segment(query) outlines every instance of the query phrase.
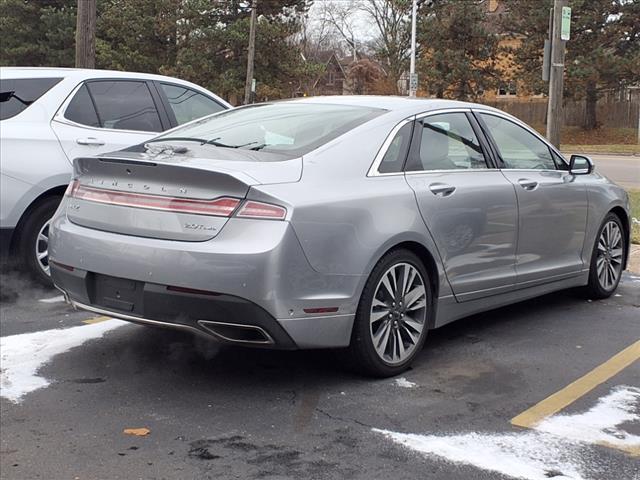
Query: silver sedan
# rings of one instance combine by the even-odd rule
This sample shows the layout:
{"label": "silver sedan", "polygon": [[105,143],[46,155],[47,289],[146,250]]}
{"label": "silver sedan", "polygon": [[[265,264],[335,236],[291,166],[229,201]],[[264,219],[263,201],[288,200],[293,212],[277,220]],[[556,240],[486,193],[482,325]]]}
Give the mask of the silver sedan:
{"label": "silver sedan", "polygon": [[568,160],[536,132],[512,116],[486,106],[442,100],[344,96],[312,98],[248,106],[221,113],[181,126],[141,145],[98,157],[75,159],[74,178],[52,223],[50,250],[53,280],[74,306],[136,323],[178,328],[203,334],[227,343],[276,348],[348,348],[349,357],[362,372],[379,376],[395,375],[406,369],[422,348],[429,330],[465,316],[565,288],[582,287],[594,300],[614,293],[626,264],[630,233],[629,201],[624,190],[596,172],[590,158],[574,155]]}

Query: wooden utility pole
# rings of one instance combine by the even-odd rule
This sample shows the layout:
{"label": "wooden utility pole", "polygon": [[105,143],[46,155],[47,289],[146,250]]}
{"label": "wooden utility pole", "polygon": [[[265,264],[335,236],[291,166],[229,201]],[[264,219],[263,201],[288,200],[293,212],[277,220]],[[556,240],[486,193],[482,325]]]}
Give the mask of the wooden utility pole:
{"label": "wooden utility pole", "polygon": [[561,126],[563,118],[563,82],[565,47],[565,43],[561,38],[562,14],[562,9],[567,6],[567,0],[554,0],[552,27],[550,34],[551,42],[551,62],[550,69],[546,137],[556,147],[560,148]]}
{"label": "wooden utility pole", "polygon": [[95,49],[96,27],[96,0],[77,0],[77,7],[76,39],[75,66],[78,68],[95,68]]}
{"label": "wooden utility pole", "polygon": [[245,88],[245,93],[244,104],[248,104],[252,102],[253,80],[254,69],[255,47],[256,20],[257,0],[252,0],[249,39],[247,69]]}

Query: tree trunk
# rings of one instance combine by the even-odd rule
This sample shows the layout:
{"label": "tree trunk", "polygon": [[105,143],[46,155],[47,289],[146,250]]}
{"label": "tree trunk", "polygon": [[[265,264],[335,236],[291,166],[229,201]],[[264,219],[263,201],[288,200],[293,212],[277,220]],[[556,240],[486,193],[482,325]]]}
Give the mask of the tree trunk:
{"label": "tree trunk", "polygon": [[586,104],[585,121],[584,126],[585,130],[592,130],[597,128],[597,117],[596,110],[598,98],[596,86],[596,82],[591,81],[587,84],[586,97]]}
{"label": "tree trunk", "polygon": [[76,40],[75,66],[78,68],[95,68],[95,49],[96,27],[96,0],[78,0],[77,5]]}

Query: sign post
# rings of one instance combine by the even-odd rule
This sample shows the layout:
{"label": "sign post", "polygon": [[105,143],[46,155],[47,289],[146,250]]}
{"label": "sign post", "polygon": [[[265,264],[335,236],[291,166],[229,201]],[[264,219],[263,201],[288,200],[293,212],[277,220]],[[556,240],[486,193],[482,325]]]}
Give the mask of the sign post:
{"label": "sign post", "polygon": [[549,87],[546,136],[550,143],[559,148],[561,139],[561,126],[563,118],[562,101],[563,103],[563,82],[565,47],[563,36],[569,39],[570,27],[570,16],[571,10],[567,6],[567,0],[554,0],[554,4],[552,18],[552,28],[550,33],[551,45],[551,57],[549,73]]}

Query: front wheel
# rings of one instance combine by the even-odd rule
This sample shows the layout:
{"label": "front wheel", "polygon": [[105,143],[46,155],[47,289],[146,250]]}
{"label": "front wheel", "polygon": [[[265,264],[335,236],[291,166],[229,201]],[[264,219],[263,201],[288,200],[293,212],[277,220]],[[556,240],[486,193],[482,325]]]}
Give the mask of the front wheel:
{"label": "front wheel", "polygon": [[428,274],[421,260],[409,250],[397,250],[389,253],[382,258],[373,270],[365,286],[359,304],[353,329],[350,350],[351,355],[358,370],[366,374],[381,377],[397,375],[407,369],[421,350],[427,335],[432,308],[432,297]]}
{"label": "front wheel", "polygon": [[609,213],[605,218],[598,232],[592,255],[589,276],[589,282],[587,286],[587,294],[590,298],[597,299],[607,298],[613,294],[617,287],[621,278],[626,254],[627,240],[622,223],[617,215]]}

